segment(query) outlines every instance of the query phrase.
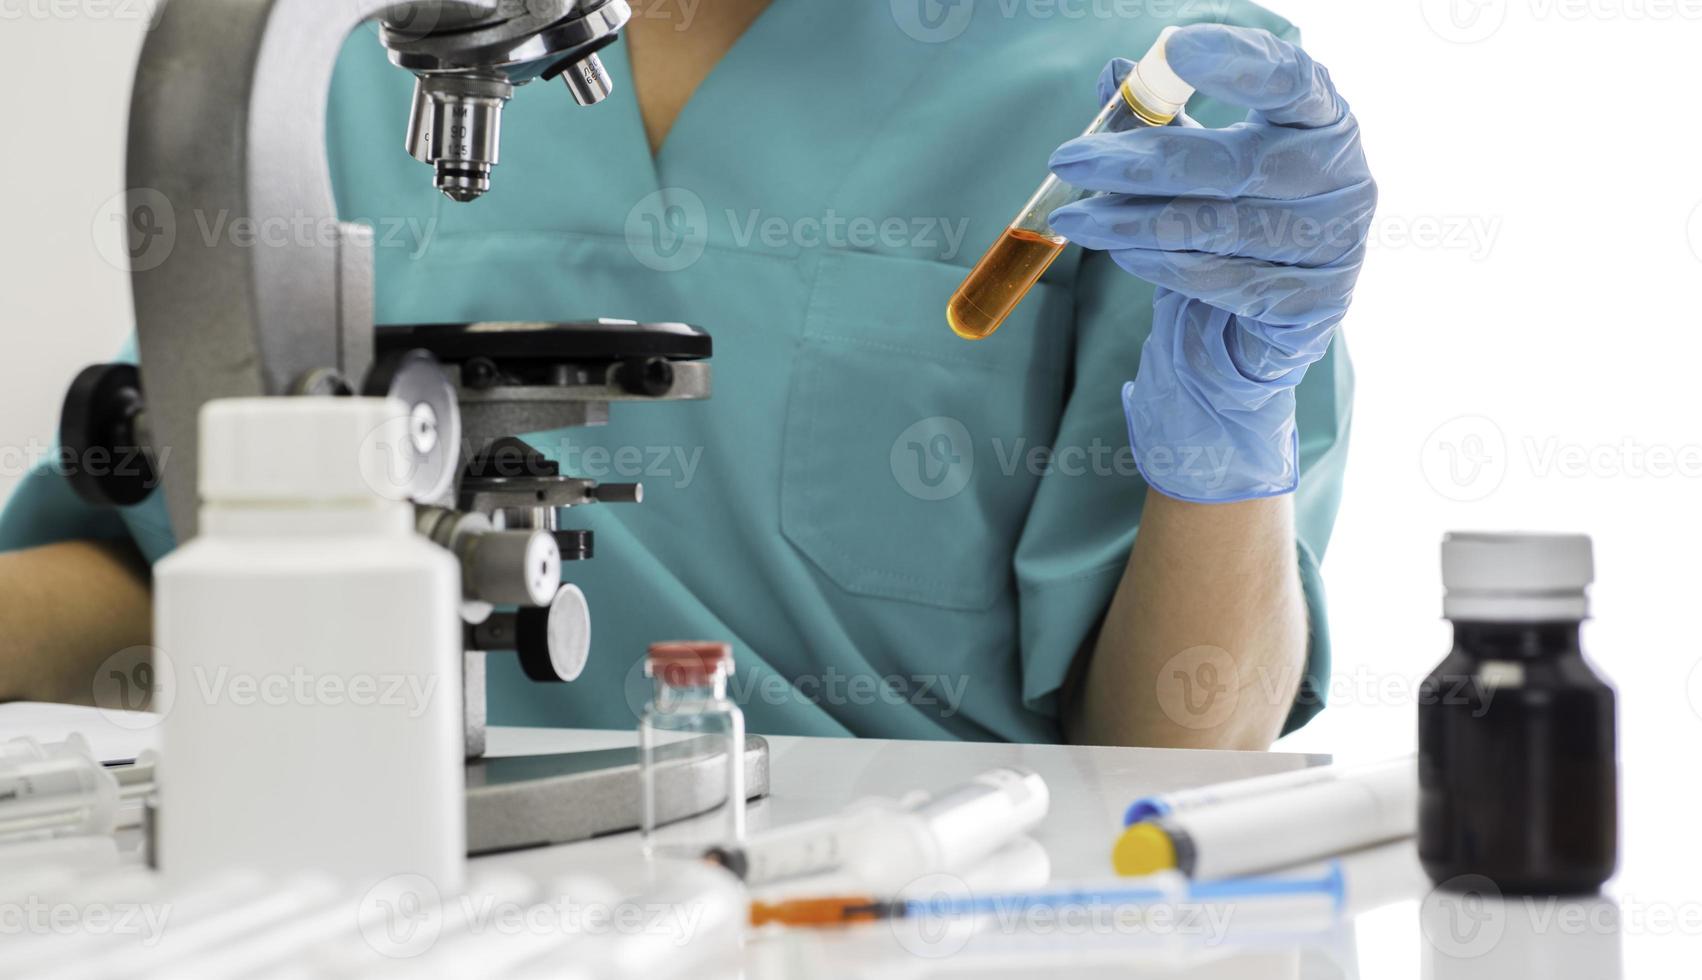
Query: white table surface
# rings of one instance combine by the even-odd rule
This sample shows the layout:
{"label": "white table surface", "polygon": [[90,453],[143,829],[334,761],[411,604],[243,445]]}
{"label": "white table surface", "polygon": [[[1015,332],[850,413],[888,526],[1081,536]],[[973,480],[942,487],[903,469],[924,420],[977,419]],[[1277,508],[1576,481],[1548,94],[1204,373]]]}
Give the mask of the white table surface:
{"label": "white table surface", "polygon": [[[1350,904],[1361,906],[1340,919],[1256,926],[1239,923],[1096,925],[1041,922],[1038,929],[1012,923],[972,938],[880,924],[830,932],[794,930],[759,935],[746,948],[742,977],[1064,976],[1307,977],[1426,978],[1533,977],[1599,980],[1647,975],[1642,966],[1690,964],[1683,976],[1702,970],[1702,890],[1683,876],[1638,875],[1639,892],[1586,899],[1461,898],[1430,891],[1408,843],[1349,859]],[[1027,888],[1045,882],[1105,881],[1110,875],[1108,852],[1129,801],[1146,793],[1326,763],[1325,757],[1279,754],[1029,745],[771,737],[771,793],[748,810],[752,831],[829,814],[860,798],[946,788],[989,768],[1018,765],[1041,772],[1052,793],[1052,811],[1033,837],[1039,847],[1016,848],[958,886],[983,894],[1003,886]],[[475,865],[507,865],[543,875],[632,858],[638,849],[634,835],[619,835],[582,843],[481,858]],[[561,752],[632,744],[627,733],[540,729],[491,729],[491,755]]]}
{"label": "white table surface", "polygon": [[[1163,928],[1163,923],[1081,928],[1055,922],[1040,930],[1009,924],[981,936],[879,924],[831,933],[795,930],[757,934],[728,974],[745,978],[993,976],[1111,976],[1477,980],[1532,977],[1565,980],[1698,976],[1702,971],[1702,854],[1688,830],[1698,809],[1691,753],[1669,743],[1658,753],[1628,745],[1621,766],[1622,868],[1602,898],[1463,900],[1430,890],[1407,843],[1347,858],[1351,913],[1342,918],[1210,929]],[[1103,882],[1108,876],[1107,852],[1129,799],[1150,792],[1320,764],[1324,757],[1275,754],[771,737],[771,795],[749,809],[753,831],[830,814],[861,798],[945,788],[992,767],[1018,765],[1040,771],[1052,790],[1053,810],[1026,847],[1016,847],[952,884],[980,895],[1053,883]],[[536,880],[635,864],[637,841],[631,834],[476,859],[474,871],[516,868]],[[631,733],[556,729],[491,729],[492,755],[554,753],[630,745]],[[0,706],[0,731],[42,737],[90,728],[92,709],[13,704]],[[121,756],[152,744],[154,728],[128,723],[99,732]]]}
{"label": "white table surface", "polygon": [[[1038,771],[1046,780],[1053,800],[1049,816],[1035,837],[1046,848],[1055,876],[1107,875],[1109,847],[1127,804],[1143,793],[1292,769],[1328,762],[1326,757],[1258,753],[1188,752],[994,743],[958,743],[765,736],[770,746],[771,791],[767,799],[752,802],[746,814],[751,833],[835,813],[854,801],[872,796],[897,797],[916,790],[939,791],[962,782],[987,769],[1016,765]],[[635,744],[635,736],[625,732],[551,729],[493,729],[489,733],[488,755],[540,754]],[[634,835],[621,835],[556,849],[581,857],[631,851],[638,846]]]}

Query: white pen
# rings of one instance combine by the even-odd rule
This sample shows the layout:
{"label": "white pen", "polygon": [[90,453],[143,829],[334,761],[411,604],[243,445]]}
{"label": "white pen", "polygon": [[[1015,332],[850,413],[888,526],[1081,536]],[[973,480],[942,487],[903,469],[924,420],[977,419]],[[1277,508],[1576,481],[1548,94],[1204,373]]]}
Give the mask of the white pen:
{"label": "white pen", "polygon": [[1401,758],[1350,766],[1333,765],[1311,767],[1140,797],[1133,801],[1125,813],[1124,822],[1128,825],[1198,808],[1342,778],[1353,778],[1384,769],[1415,765],[1416,755],[1408,755]]}
{"label": "white pen", "polygon": [[1127,827],[1113,848],[1112,861],[1120,875],[1142,875],[1175,869],[1193,878],[1210,879],[1246,875],[1334,856],[1375,844],[1412,836],[1417,818],[1417,762],[1403,759],[1400,764],[1361,769],[1336,778],[1179,812]]}

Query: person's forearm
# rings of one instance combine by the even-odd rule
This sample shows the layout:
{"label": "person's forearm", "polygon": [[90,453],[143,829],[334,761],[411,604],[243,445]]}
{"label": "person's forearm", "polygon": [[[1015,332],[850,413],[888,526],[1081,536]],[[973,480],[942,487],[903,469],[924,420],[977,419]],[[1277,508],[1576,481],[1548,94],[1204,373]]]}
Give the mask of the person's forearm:
{"label": "person's forearm", "polygon": [[134,548],[127,543],[75,541],[0,554],[0,701],[29,700],[92,704],[96,671],[104,660],[124,649],[149,644],[151,631],[150,587],[146,571]]}
{"label": "person's forearm", "polygon": [[1265,750],[1279,734],[1299,685],[1307,647],[1306,609],[1296,561],[1292,498],[1283,496],[1230,504],[1191,504],[1149,490],[1141,525],[1125,571],[1087,664],[1066,703],[1064,725],[1069,740],[1079,743]]}

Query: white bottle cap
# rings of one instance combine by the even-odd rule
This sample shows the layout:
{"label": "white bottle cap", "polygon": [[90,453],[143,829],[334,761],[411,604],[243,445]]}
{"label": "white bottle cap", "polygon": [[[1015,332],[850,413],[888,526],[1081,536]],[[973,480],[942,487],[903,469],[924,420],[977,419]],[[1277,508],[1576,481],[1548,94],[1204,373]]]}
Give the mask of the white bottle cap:
{"label": "white bottle cap", "polygon": [[1158,114],[1168,118],[1178,114],[1195,92],[1194,88],[1174,72],[1167,59],[1164,49],[1168,40],[1177,30],[1175,26],[1163,28],[1152,46],[1126,78],[1124,83],[1136,101]]}
{"label": "white bottle cap", "polygon": [[1588,617],[1587,587],[1594,581],[1591,538],[1582,534],[1492,533],[1450,533],[1445,535],[1442,545],[1442,572],[1445,591],[1443,616],[1454,621],[1515,622],[1572,621]]}
{"label": "white bottle cap", "polygon": [[200,493],[203,501],[226,503],[352,503],[407,500],[419,461],[411,455],[407,405],[399,399],[279,396],[212,400],[200,412]]}

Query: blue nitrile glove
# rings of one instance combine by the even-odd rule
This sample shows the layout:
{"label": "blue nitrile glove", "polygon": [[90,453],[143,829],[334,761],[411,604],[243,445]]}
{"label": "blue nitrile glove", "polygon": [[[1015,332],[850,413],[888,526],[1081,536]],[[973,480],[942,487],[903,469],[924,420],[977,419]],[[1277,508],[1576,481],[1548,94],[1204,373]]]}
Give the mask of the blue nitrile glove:
{"label": "blue nitrile glove", "polygon": [[[1049,219],[1054,230],[1086,248],[1106,251],[1119,266],[1155,285],[1154,322],[1135,377],[1122,394],[1136,460],[1149,484],[1169,496],[1197,502],[1227,502],[1284,494],[1296,489],[1299,474],[1294,392],[1308,366],[1324,356],[1349,303],[1363,258],[1377,194],[1361,148],[1357,123],[1323,68],[1297,47],[1261,30],[1196,24],[1177,31],[1165,45],[1171,69],[1206,96],[1251,109],[1244,122],[1222,129],[1176,126],[1086,136],[1063,144],[1051,158],[1052,171],[1067,184],[1104,194],[1062,207]],[[1101,97],[1108,100],[1132,63],[1118,59],[1100,79]]]}

